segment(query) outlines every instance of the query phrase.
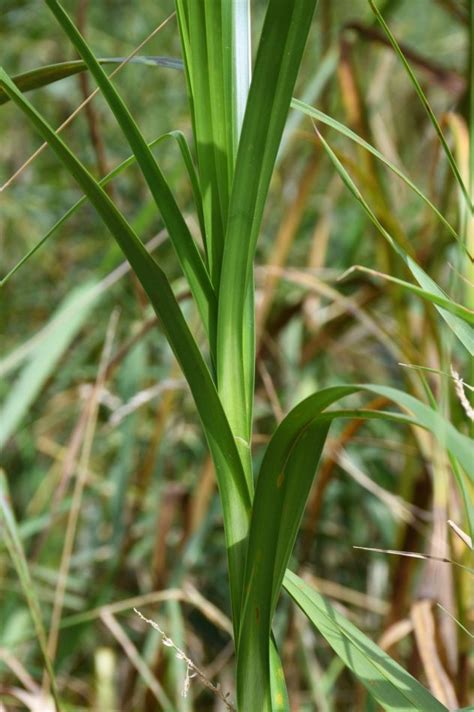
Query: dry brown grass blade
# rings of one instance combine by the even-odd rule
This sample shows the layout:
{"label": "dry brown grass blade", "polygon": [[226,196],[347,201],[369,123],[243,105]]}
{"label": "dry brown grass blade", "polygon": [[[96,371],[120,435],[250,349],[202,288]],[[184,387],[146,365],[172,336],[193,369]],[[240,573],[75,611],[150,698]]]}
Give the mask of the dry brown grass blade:
{"label": "dry brown grass blade", "polygon": [[105,607],[100,614],[100,618],[112,635],[122,648],[129,660],[157,701],[159,705],[165,708],[169,708],[169,701],[161,685],[154,675],[134,644],[111,612],[109,608]]}
{"label": "dry brown grass blade", "polygon": [[371,547],[354,546],[353,546],[354,549],[362,550],[377,553],[381,553],[391,555],[401,556],[423,560],[431,560],[440,563],[444,563],[454,565],[464,569],[470,572],[474,573],[474,570],[459,563],[449,558],[441,557],[415,552],[404,551]]}
{"label": "dry brown grass blade", "polygon": [[40,690],[37,684],[23,665],[21,661],[6,648],[0,648],[0,659],[12,672],[27,691],[36,694]]}
{"label": "dry brown grass blade", "polygon": [[379,485],[368,475],[362,471],[345,450],[341,448],[336,457],[337,464],[355,481],[362,487],[383,502],[391,513],[393,517],[410,524],[416,527],[415,511],[409,502],[404,501],[401,497],[392,493]]}
{"label": "dry brown grass blade", "polygon": [[13,687],[8,689],[8,694],[15,698],[30,712],[56,712],[56,707],[51,698],[41,691],[35,692],[29,692],[19,688]]}
{"label": "dry brown grass blade", "polygon": [[306,271],[292,268],[283,268],[270,265],[256,269],[257,278],[261,275],[272,274],[278,277],[324,297],[334,303],[334,311],[329,316],[334,318],[342,313],[348,312],[372,335],[385,346],[390,353],[395,357],[399,354],[399,346],[373,318],[360,308],[353,297],[346,297],[322,280]]}
{"label": "dry brown grass blade", "polygon": [[219,609],[201,595],[197,594],[193,586],[187,583],[183,588],[172,588],[159,591],[154,591],[118,601],[70,616],[62,620],[61,628],[65,628],[82,623],[98,619],[105,610],[109,613],[115,615],[139,606],[141,607],[173,601],[185,603],[195,607],[207,619],[227,634],[232,635],[232,625],[228,617]]}
{"label": "dry brown grass blade", "polygon": [[222,611],[209,601],[191,584],[188,582],[184,584],[183,591],[185,595],[185,600],[192,605],[193,605],[212,623],[218,628],[226,632],[232,637],[233,633],[232,622]]}
{"label": "dry brown grass blade", "polygon": [[268,369],[263,359],[259,359],[257,363],[257,368],[263,384],[267,397],[272,409],[276,423],[280,423],[284,416],[284,412],[281,404],[278,395],[274,382]]}
{"label": "dry brown grass blade", "polygon": [[454,687],[443,665],[437,648],[435,619],[432,610],[433,602],[428,599],[422,599],[413,603],[411,609],[411,614],[417,646],[430,689],[436,698],[451,710],[456,710],[459,706]]}
{"label": "dry brown grass blade", "polygon": [[384,632],[378,641],[378,645],[384,650],[387,651],[396,645],[413,631],[413,622],[409,619],[405,618],[390,625]]}
{"label": "dry brown grass blade", "polygon": [[448,525],[464,543],[469,549],[473,550],[473,545],[472,538],[457,525],[454,521],[448,519]]}

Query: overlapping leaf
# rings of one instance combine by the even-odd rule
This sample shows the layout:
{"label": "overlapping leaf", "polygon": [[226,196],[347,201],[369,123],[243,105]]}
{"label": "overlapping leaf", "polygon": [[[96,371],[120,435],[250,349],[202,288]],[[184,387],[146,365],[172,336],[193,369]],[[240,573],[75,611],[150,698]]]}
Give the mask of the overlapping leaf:
{"label": "overlapping leaf", "polygon": [[[372,385],[338,386],[325,389],[307,398],[290,412],[275,431],[267,448],[260,470],[254,499],[247,555],[244,608],[242,614],[239,643],[238,688],[248,703],[254,694],[264,710],[270,703],[268,696],[269,680],[269,645],[272,619],[286,568],[289,560],[314,474],[325,440],[330,419],[340,417],[341,413],[325,410],[342,398],[362,390],[388,398],[409,413],[409,421],[430,431],[465,470],[470,480],[474,483],[474,465],[471,442],[434,410],[407,394],[389,387]],[[381,412],[372,412],[371,417],[384,419],[391,416]]]}
{"label": "overlapping leaf", "polygon": [[214,353],[215,332],[217,315],[217,307],[216,296],[203,260],[175,200],[173,194],[139,128],[119,94],[102,67],[66,12],[57,0],[44,0],[49,7],[90,70],[132,150],[166,226],[180,263],[188,282],[210,340],[211,353]]}
{"label": "overlapping leaf", "polygon": [[[143,286],[159,318],[164,331],[182,369],[193,395],[213,457],[219,482],[226,524],[226,536],[229,554],[229,567],[236,581],[243,581],[243,552],[242,543],[247,535],[250,501],[250,496],[235,443],[211,376],[181,311],[164,273],[146,250],[139,238],[99,184],[16,87],[3,69],[0,69],[0,85],[20,108],[58,156],[78,183],[122,249]],[[240,592],[234,589],[233,602],[234,608],[240,606]]]}
{"label": "overlapping leaf", "polygon": [[248,415],[251,411],[248,386],[249,374],[248,362],[250,349],[245,350],[245,342],[251,347],[247,320],[249,312],[245,305],[252,278],[254,254],[269,185],[297,74],[315,6],[317,0],[301,0],[297,3],[283,3],[278,0],[269,0],[257,54],[238,149],[227,224],[221,274],[221,286],[219,294],[219,311],[217,352],[219,392],[235,436],[248,447],[249,420]]}

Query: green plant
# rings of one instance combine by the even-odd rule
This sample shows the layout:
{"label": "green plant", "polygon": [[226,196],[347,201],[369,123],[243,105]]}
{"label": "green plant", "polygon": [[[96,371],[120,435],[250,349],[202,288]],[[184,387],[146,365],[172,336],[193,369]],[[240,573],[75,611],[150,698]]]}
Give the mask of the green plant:
{"label": "green plant", "polygon": [[[446,710],[414,677],[371,643],[317,594],[287,569],[314,476],[332,420],[350,417],[396,421],[429,430],[452,458],[471,524],[470,488],[474,482],[474,472],[469,441],[438,412],[432,399],[428,405],[401,390],[377,385],[339,386],[323,389],[292,409],[273,433],[258,473],[254,473],[251,452],[255,359],[254,294],[253,263],[267,195],[316,1],[269,1],[252,72],[248,3],[176,1],[190,105],[196,163],[195,173],[190,151],[179,137],[183,157],[193,186],[203,249],[195,241],[156,159],[111,80],[59,2],[45,0],[100,89],[129,145],[161,215],[193,297],[207,340],[207,350],[200,350],[163,270],[147,251],[140,237],[99,183],[4,71],[0,70],[0,87],[26,116],[75,179],[123,251],[150,300],[193,395],[215,467],[224,518],[236,659],[237,708],[244,712],[289,709],[284,678],[271,624],[283,585],[384,709]],[[419,285],[397,282],[437,307],[449,328],[473,354],[472,311],[446,296],[369,206],[333,149],[321,138],[334,167],[388,243],[401,258]],[[328,409],[338,401],[362,390],[397,404],[407,414],[359,409]],[[296,108],[339,129],[338,124],[300,102],[292,102]],[[345,134],[373,153],[375,149],[348,130]],[[466,197],[467,191],[456,167],[455,174]],[[438,219],[449,226],[442,213],[435,208]],[[21,563],[17,549],[11,553]],[[449,164],[456,166],[449,151]]]}

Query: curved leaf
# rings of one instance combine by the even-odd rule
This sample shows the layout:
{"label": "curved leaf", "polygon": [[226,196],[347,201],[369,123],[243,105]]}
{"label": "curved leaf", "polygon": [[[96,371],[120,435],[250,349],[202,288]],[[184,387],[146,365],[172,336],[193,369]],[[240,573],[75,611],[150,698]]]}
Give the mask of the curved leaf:
{"label": "curved leaf", "polygon": [[[82,60],[72,60],[43,66],[12,76],[12,80],[16,85],[20,91],[24,92],[43,87],[82,72],[88,70],[86,63]],[[138,64],[152,66],[161,66],[174,69],[182,69],[183,65],[181,60],[174,58],[155,56],[135,56],[130,58],[122,57],[102,58],[97,60],[102,66],[121,64],[125,62],[128,64]],[[0,105],[8,102],[10,97],[0,88]]]}
{"label": "curved leaf", "polygon": [[[148,144],[149,148],[152,149],[160,143],[168,138],[174,138],[180,150],[190,181],[198,218],[202,233],[204,233],[204,227],[202,215],[202,203],[199,182],[194,166],[188,144],[184,135],[181,131],[176,130],[165,133]],[[83,196],[68,210],[28,252],[11,268],[4,278],[0,279],[0,288],[9,281],[9,280],[37,251],[87,200],[87,196]],[[98,181],[100,186],[105,186],[114,178],[133,163],[136,161],[135,155],[131,155],[113,169],[104,177]]]}
{"label": "curved leaf", "polygon": [[440,125],[422,88],[395,37],[388,26],[373,0],[368,1],[377,19],[384,31],[393,48],[400,59],[429,118],[437,134],[451,169],[461,191],[472,213],[474,208],[467,188],[463,180],[454,157],[445,138]]}
{"label": "curved leaf", "polygon": [[294,98],[291,103],[291,107],[324,124],[350,139],[372,154],[385,165],[403,181],[412,191],[416,193],[435,214],[442,223],[465,250],[467,249],[463,241],[456,231],[444,216],[432,202],[417,186],[413,181],[409,178],[391,161],[373,146],[353,131],[332,117],[300,100]]}
{"label": "curved leaf", "polygon": [[332,149],[320,134],[319,138],[329,157],[346,186],[360,204],[367,215],[387,241],[403,260],[421,287],[426,292],[425,299],[429,294],[437,310],[453,332],[471,355],[474,355],[474,329],[457,315],[436,304],[441,299],[446,299],[447,295],[443,291],[388,232],[377,217]]}
{"label": "curved leaf", "polygon": [[157,205],[170,236],[182,269],[187,279],[209,339],[212,353],[215,349],[215,330],[217,322],[217,300],[205,264],[174,198],[173,194],[139,128],[119,94],[102,67],[66,12],[57,0],[44,0],[88,67],[117,121],[135,156],[144,178]]}
{"label": "curved leaf", "polygon": [[431,695],[429,691],[379,647],[360,631],[340,613],[320,594],[292,572],[287,570],[283,585],[292,598],[319,631],[350,670],[354,673],[380,705],[389,712],[447,712],[447,708]]}
{"label": "curved leaf", "polygon": [[[239,653],[237,680],[238,689],[248,703],[254,694],[261,709],[270,709],[267,691],[269,687],[269,647],[272,618],[279,595],[284,574],[295,540],[315,471],[325,440],[330,421],[343,415],[340,411],[325,410],[330,406],[346,396],[365,391],[387,398],[409,413],[409,421],[432,432],[436,438],[464,468],[470,479],[474,483],[474,462],[471,442],[435,411],[408,394],[389,387],[373,385],[337,386],[325,389],[307,398],[294,408],[279,425],[266,449],[256,486],[247,550],[243,606],[238,647]],[[370,418],[393,419],[393,414],[372,411]],[[368,417],[367,412],[359,411],[359,418]]]}
{"label": "curved leaf", "polygon": [[297,437],[285,460],[270,481],[270,469],[263,462],[254,499],[248,549],[245,588],[246,595],[242,617],[238,648],[237,677],[238,699],[243,709],[273,710],[276,700],[270,700],[270,640],[271,622],[285,568],[293,547],[300,521],[330,424],[313,420]]}
{"label": "curved leaf", "polygon": [[[400,286],[404,289],[423,298],[450,313],[456,316],[470,325],[474,325],[474,311],[450,299],[447,295],[443,295],[442,291],[436,292],[427,290],[400,279],[384,273],[361,266],[353,267],[340,278],[342,279],[352,271],[360,271],[384,279]],[[423,273],[419,275],[421,284],[424,280],[427,274]],[[433,281],[430,286],[433,290],[433,285],[437,286]],[[430,284],[427,280],[424,284]]]}
{"label": "curved leaf", "polygon": [[145,248],[142,242],[103,189],[25,97],[19,91],[4,70],[0,68],[0,84],[24,113],[60,159],[80,186],[125,254],[148,296],[191,389],[204,429],[214,461],[222,500],[231,579],[235,584],[231,589],[233,610],[240,610],[241,583],[243,579],[244,554],[243,543],[247,538],[250,504],[250,495],[235,442],[211,376],[164,273]]}

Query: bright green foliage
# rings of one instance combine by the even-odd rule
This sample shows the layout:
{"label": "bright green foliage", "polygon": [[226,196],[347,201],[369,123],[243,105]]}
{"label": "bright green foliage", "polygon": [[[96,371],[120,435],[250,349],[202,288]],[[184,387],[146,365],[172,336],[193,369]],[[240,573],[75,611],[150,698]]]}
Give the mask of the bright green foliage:
{"label": "bright green foliage", "polygon": [[[283,585],[337,653],[386,710],[445,710],[428,691],[297,577],[287,570],[305,507],[332,419],[351,416],[393,420],[427,429],[450,456],[459,478],[467,477],[466,493],[474,478],[471,444],[436,409],[400,390],[379,385],[339,386],[323,389],[299,403],[282,421],[271,437],[256,478],[251,453],[255,365],[254,259],[269,187],[290,105],[346,135],[388,166],[427,204],[451,235],[460,239],[455,229],[429,199],[395,165],[363,139],[322,112],[291,99],[317,0],[268,1],[251,77],[249,11],[248,2],[177,0],[177,14],[183,51],[196,160],[181,133],[173,132],[148,145],[120,94],[103,69],[104,60],[98,60],[58,0],[44,0],[82,59],[30,74],[15,82],[1,69],[0,74],[1,101],[12,100],[48,144],[85,194],[46,236],[44,240],[87,198],[126,256],[151,303],[193,395],[215,467],[224,520],[236,658],[237,706],[241,712],[266,712],[289,709],[283,671],[271,625]],[[98,182],[22,92],[85,69],[93,76],[134,155]],[[167,229],[207,335],[207,349],[201,352],[164,272],[147,251],[142,240],[102,187],[133,160],[139,167]],[[446,295],[381,223],[332,148],[321,138],[325,151],[350,191],[417,281],[418,285],[388,276],[401,287],[435,305],[447,325],[472,355],[474,349],[472,333],[473,313]],[[169,185],[150,148],[169,135],[177,141],[191,186],[204,249],[195,241]],[[29,364],[24,372],[30,383],[29,394],[17,401],[18,409],[2,437],[6,440],[87,314],[88,302],[48,351],[36,350],[41,366],[32,376]],[[336,402],[361,391],[389,399],[405,413],[327,410]],[[13,537],[10,548],[26,591],[29,583],[26,565]],[[41,645],[44,635],[31,591],[28,595]],[[448,159],[463,192],[465,188],[449,151]],[[164,65],[179,66],[168,59]]]}

